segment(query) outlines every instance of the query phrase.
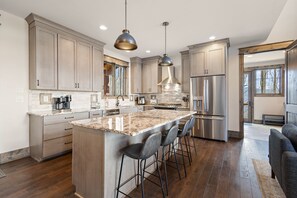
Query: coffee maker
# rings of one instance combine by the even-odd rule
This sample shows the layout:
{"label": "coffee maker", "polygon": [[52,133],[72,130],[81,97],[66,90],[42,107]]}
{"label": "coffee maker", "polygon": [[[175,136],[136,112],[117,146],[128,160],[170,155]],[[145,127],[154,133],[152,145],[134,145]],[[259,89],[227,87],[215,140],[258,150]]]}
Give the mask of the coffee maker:
{"label": "coffee maker", "polygon": [[139,104],[137,105],[145,105],[146,101],[145,100],[145,96],[139,96],[138,99],[137,103]]}
{"label": "coffee maker", "polygon": [[70,103],[72,100],[71,95],[65,95],[67,96],[55,97],[53,99],[53,110],[70,110]]}

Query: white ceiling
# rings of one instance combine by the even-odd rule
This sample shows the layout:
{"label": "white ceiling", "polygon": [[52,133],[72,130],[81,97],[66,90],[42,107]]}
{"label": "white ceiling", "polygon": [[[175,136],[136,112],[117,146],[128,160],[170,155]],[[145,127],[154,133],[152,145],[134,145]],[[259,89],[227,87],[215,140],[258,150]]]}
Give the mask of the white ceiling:
{"label": "white ceiling", "polygon": [[[164,28],[160,25],[164,21],[168,21],[171,23],[167,29],[168,55],[177,55],[179,51],[186,49],[186,46],[208,41],[209,36],[214,35],[219,39],[229,37],[232,45],[249,42],[258,41],[262,41],[266,39],[280,14],[287,0],[183,0],[128,0],[128,28],[138,43],[138,50],[129,53],[117,50],[113,46],[115,40],[122,30],[124,26],[124,0],[36,0],[0,0],[0,8],[3,10],[24,18],[32,12],[82,33],[106,43],[106,49],[117,52],[130,57],[135,56],[146,57],[156,55],[162,55],[164,51]],[[101,31],[98,27],[102,24],[107,25],[108,31]],[[146,50],[151,50],[150,54],[145,53]]]}
{"label": "white ceiling", "polygon": [[253,64],[260,63],[271,62],[275,61],[280,62],[278,61],[284,62],[285,60],[285,54],[283,50],[278,50],[280,51],[275,51],[260,53],[255,54],[251,55],[245,55],[244,58],[244,63],[248,65]]}

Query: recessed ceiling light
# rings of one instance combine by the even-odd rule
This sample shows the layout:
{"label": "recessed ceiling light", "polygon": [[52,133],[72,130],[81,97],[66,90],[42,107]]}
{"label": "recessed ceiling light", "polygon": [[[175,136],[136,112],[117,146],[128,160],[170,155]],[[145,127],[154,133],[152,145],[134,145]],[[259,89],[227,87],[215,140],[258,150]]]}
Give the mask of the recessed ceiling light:
{"label": "recessed ceiling light", "polygon": [[248,59],[249,58],[253,57],[253,55],[247,55]]}
{"label": "recessed ceiling light", "polygon": [[100,25],[100,27],[99,28],[104,31],[108,29],[105,25]]}
{"label": "recessed ceiling light", "polygon": [[150,50],[146,50],[146,53],[151,53],[151,51]]}
{"label": "recessed ceiling light", "polygon": [[215,40],[217,38],[215,36],[211,36],[210,35],[209,40]]}
{"label": "recessed ceiling light", "polygon": [[127,54],[128,53],[132,52],[130,50],[126,50]]}

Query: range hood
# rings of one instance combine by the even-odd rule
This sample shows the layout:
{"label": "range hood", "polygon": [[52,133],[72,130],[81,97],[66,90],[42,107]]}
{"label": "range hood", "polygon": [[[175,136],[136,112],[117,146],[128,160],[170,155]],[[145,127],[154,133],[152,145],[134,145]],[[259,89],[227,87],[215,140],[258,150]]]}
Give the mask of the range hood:
{"label": "range hood", "polygon": [[161,81],[158,85],[169,85],[176,84],[180,85],[179,81],[177,81],[179,80],[175,78],[175,68],[172,66],[168,67],[167,66],[168,72],[168,78],[165,79]]}

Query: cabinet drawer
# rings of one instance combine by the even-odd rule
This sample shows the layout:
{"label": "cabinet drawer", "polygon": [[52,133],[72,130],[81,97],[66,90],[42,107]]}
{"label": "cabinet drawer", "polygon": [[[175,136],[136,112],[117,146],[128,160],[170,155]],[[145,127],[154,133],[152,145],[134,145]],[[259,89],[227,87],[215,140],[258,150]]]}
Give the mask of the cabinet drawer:
{"label": "cabinet drawer", "polygon": [[67,136],[50,140],[46,141],[44,141],[43,150],[43,156],[44,158],[47,157],[58,154],[65,151],[73,149],[72,148],[72,135],[68,135],[70,136]]}
{"label": "cabinet drawer", "polygon": [[73,113],[58,115],[48,116],[44,117],[44,125],[52,124],[61,123],[69,122],[74,120],[85,119],[89,118],[89,112],[82,112],[80,113]]}
{"label": "cabinet drawer", "polygon": [[90,111],[90,118],[95,118],[104,116],[103,115],[103,111],[101,110],[96,111],[98,110],[94,111]]}
{"label": "cabinet drawer", "polygon": [[44,126],[44,135],[43,139],[46,140],[48,140],[56,138],[65,136],[70,135],[72,134],[72,130],[73,126],[70,123],[66,122],[67,123],[62,123],[47,125]]}

